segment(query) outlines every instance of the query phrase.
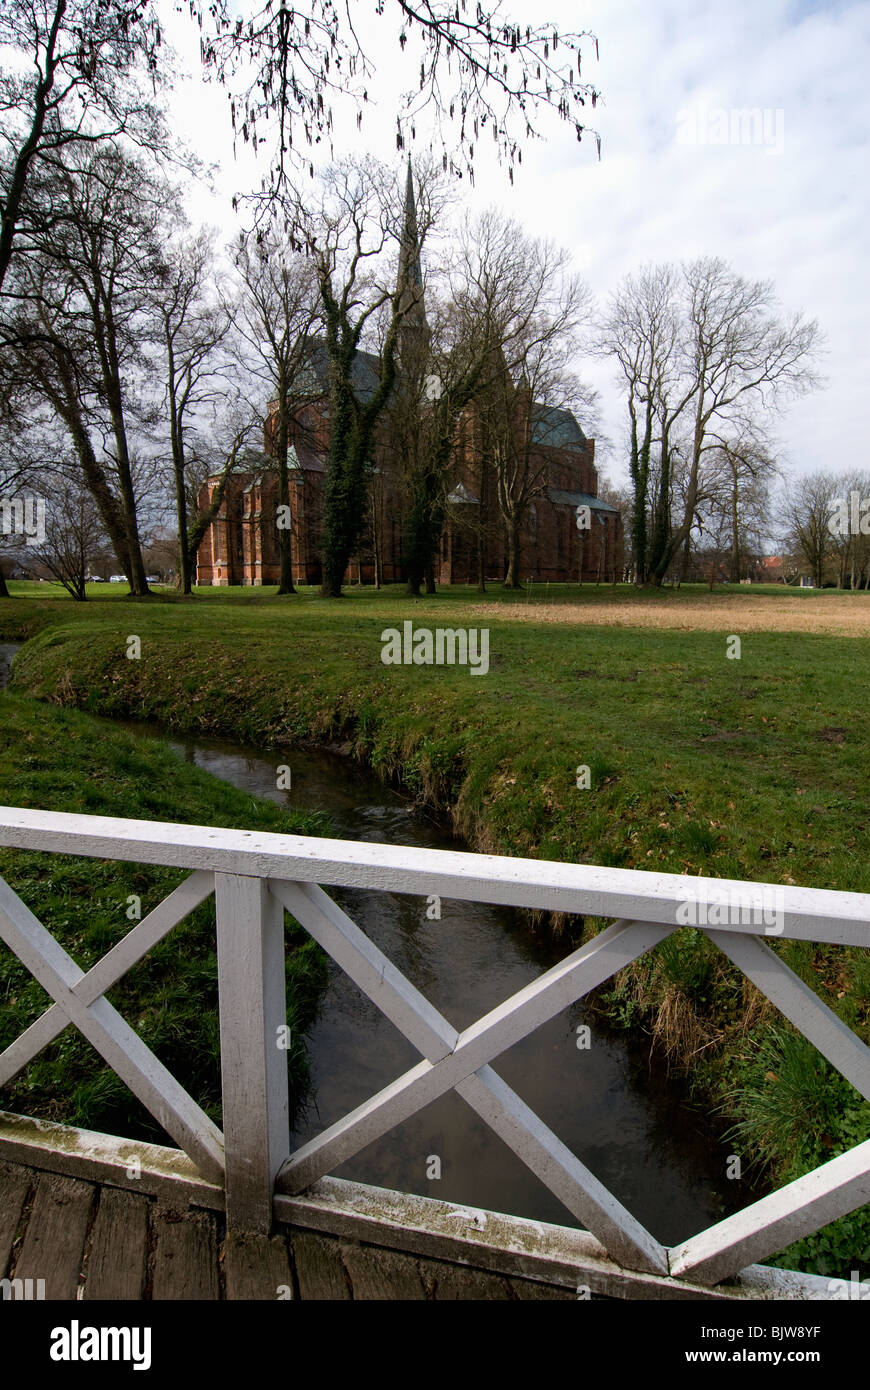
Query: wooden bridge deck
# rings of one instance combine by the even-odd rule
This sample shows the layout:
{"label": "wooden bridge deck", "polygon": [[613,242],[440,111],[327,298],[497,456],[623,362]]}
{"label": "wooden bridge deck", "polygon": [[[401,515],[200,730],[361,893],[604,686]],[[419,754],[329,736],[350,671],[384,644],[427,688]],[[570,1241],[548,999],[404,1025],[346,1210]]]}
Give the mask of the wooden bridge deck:
{"label": "wooden bridge deck", "polygon": [[462,1300],[573,1299],[577,1294],[529,1280],[513,1278],[280,1225],[274,1235],[227,1238],[224,1214],[195,1208],[173,1209],[156,1197],[0,1161],[0,1279],[44,1281],[45,1300],[275,1300],[282,1298],[317,1300]]}

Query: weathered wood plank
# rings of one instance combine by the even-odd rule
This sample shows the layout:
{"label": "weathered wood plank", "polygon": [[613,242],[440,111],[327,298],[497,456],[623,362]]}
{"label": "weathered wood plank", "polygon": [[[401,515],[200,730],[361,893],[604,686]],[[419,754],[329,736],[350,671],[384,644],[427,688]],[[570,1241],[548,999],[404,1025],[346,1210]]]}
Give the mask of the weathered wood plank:
{"label": "weathered wood plank", "polygon": [[504,1276],[470,1267],[426,1260],[421,1260],[420,1265],[429,1300],[438,1301],[506,1301],[512,1299],[511,1281]]}
{"label": "weathered wood plank", "polygon": [[138,1195],[161,1196],[166,1206],[177,1207],[192,1204],[217,1211],[223,1210],[225,1201],[222,1187],[205,1181],[191,1159],[179,1149],[122,1138],[0,1111],[0,1158],[24,1167],[55,1172],[132,1191]]}
{"label": "weathered wood plank", "polygon": [[215,1220],[210,1214],[197,1211],[180,1212],[158,1207],[153,1214],[153,1228],[156,1245],[153,1260],[152,1300],[156,1301],[179,1300],[213,1301],[219,1299],[218,1246]]}
{"label": "weathered wood plank", "polygon": [[[513,1297],[523,1301],[576,1301],[578,1297],[577,1289],[570,1290],[563,1287],[558,1287],[528,1280],[510,1279],[510,1285]],[[584,1302],[586,1297],[592,1298],[591,1291],[588,1295],[584,1292]],[[582,1284],[583,1280],[578,1280],[578,1284]],[[603,1295],[595,1295],[597,1299]]]}
{"label": "weathered wood plank", "polygon": [[282,1235],[268,1236],[256,1233],[237,1233],[229,1232],[224,1243],[224,1265],[226,1296],[227,1300],[287,1300],[293,1297],[293,1280],[286,1237]]}
{"label": "weathered wood plank", "polygon": [[[677,925],[676,908],[687,900],[721,902],[723,892],[736,907],[754,908],[759,886],[782,899],[782,936],[844,944],[867,945],[870,895],[850,892],[717,879],[411,847],[43,811],[0,806],[0,845],[134,862],[152,863],[319,884],[350,886],[549,910]],[[729,923],[725,930],[757,936],[759,927],[749,911],[746,921]]]}
{"label": "weathered wood plank", "polygon": [[35,1175],[20,1167],[0,1162],[0,1278],[7,1276],[13,1244],[27,1196],[35,1181]]}
{"label": "weathered wood plank", "polygon": [[593,1295],[654,1300],[687,1299],[748,1301],[759,1298],[822,1300],[845,1296],[843,1291],[831,1294],[830,1281],[821,1276],[755,1265],[743,1269],[733,1282],[710,1288],[703,1283],[620,1269],[588,1232],[488,1211],[481,1214],[486,1221],[464,1224],[455,1219],[456,1207],[443,1201],[328,1177],[298,1197],[277,1196],[275,1205],[279,1220],[288,1226],[332,1237],[353,1239],[422,1256],[561,1287],[589,1286]]}
{"label": "weathered wood plank", "polygon": [[419,1301],[426,1299],[427,1293],[417,1260],[410,1255],[382,1248],[341,1243],[340,1253],[343,1264],[349,1278],[353,1301]]}
{"label": "weathered wood plank", "polygon": [[137,1301],[143,1298],[145,1290],[149,1199],[116,1189],[102,1188],[99,1194],[99,1202],[92,1230],[83,1298],[87,1300],[112,1300]]}
{"label": "weathered wood plank", "polygon": [[69,1300],[77,1297],[88,1225],[96,1191],[92,1185],[57,1175],[44,1174],[40,1177],[15,1269],[15,1278],[45,1281],[45,1299],[50,1300]]}
{"label": "weathered wood plank", "polygon": [[338,1239],[295,1230],[291,1232],[291,1243],[300,1299],[312,1301],[335,1300],[350,1300],[351,1294],[340,1252]]}
{"label": "weathered wood plank", "polygon": [[268,1234],[271,1228],[274,1180],[289,1151],[289,1113],[286,1028],[286,1010],[283,909],[261,878],[215,875],[221,1052],[222,1111],[225,1137],[227,1222],[228,1228]]}

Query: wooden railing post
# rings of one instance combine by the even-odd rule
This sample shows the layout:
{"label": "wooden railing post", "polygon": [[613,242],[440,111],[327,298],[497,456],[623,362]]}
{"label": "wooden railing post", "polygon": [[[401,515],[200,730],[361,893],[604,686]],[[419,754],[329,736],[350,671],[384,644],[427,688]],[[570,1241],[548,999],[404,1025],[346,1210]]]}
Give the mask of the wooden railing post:
{"label": "wooden railing post", "polygon": [[289,1153],[289,1131],[283,907],[273,898],[264,879],[217,872],[215,879],[224,1137],[226,1160],[226,1206],[228,1230],[265,1233],[271,1229],[274,1179]]}

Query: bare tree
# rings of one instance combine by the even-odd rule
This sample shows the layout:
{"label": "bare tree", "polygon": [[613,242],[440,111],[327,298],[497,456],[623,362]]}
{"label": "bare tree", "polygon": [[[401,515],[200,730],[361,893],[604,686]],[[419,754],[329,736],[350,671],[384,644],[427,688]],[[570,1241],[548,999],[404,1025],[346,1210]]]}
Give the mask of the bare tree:
{"label": "bare tree", "polygon": [[[601,334],[602,347],[617,358],[627,385],[630,422],[630,468],[634,490],[632,539],[637,582],[661,582],[680,548],[687,557],[693,528],[710,486],[710,450],[730,469],[720,443],[726,434],[733,440],[742,422],[761,411],[776,412],[788,398],[814,390],[820,383],[813,364],[822,342],[817,324],[798,314],[780,318],[771,282],[746,280],[719,258],[701,258],[683,266],[680,275],[671,266],[658,266],[626,280],[613,298]],[[677,456],[687,461],[680,519],[675,526],[671,520],[672,472]],[[651,467],[656,471],[658,491],[654,498],[649,491]],[[651,538],[647,529],[651,510],[655,519]]]}
{"label": "bare tree", "polygon": [[832,502],[828,528],[830,533],[830,556],[837,562],[839,587],[855,590],[867,586],[870,569],[870,474],[863,470],[855,469],[834,478],[836,496]]}
{"label": "bare tree", "polygon": [[[391,170],[371,159],[344,159],[327,170],[316,206],[299,199],[293,219],[313,264],[320,296],[329,382],[330,437],[324,503],[322,593],[332,597],[340,596],[343,577],[362,531],[365,514],[370,460],[378,426],[397,378],[399,342],[403,324],[410,323],[422,299],[422,285],[409,290],[402,277],[393,285],[394,265],[385,252],[402,239],[406,207]],[[375,371],[359,378],[359,353],[366,343],[376,347],[378,318],[389,306]],[[438,203],[423,187],[418,200],[418,250],[437,212]]]}
{"label": "bare tree", "polygon": [[74,600],[86,600],[86,581],[92,559],[105,541],[105,535],[94,498],[84,483],[80,473],[73,468],[54,470],[50,476],[43,475],[40,480],[40,491],[46,503],[45,537],[43,543],[31,545],[28,550],[63,586]]}
{"label": "bare tree", "polygon": [[816,588],[822,588],[827,562],[834,549],[834,539],[830,524],[835,502],[840,495],[840,484],[832,475],[819,471],[793,481],[789,486],[781,501],[780,518],[786,541],[793,546],[810,571]]}
{"label": "bare tree", "polygon": [[[670,265],[644,266],[637,275],[628,275],[613,294],[599,326],[598,351],[616,359],[626,388],[629,423],[629,471],[633,490],[630,533],[635,582],[647,583],[652,553],[657,560],[670,537],[670,507],[673,434],[694,390],[691,381],[679,381],[681,369],[679,287],[677,271]],[[654,472],[657,486],[651,497],[651,476]]]}
{"label": "bare tree", "polygon": [[157,56],[162,40],[155,7],[150,0],[4,0],[0,12],[0,47],[18,59],[0,73],[0,136],[4,144],[0,164],[0,287],[4,283],[18,232],[29,224],[40,205],[25,196],[34,172],[51,170],[62,151],[114,138],[123,133],[153,149],[166,147],[166,137],[156,105],[145,93],[140,79],[147,74],[154,92],[168,71],[165,59],[158,73]]}
{"label": "bare tree", "polygon": [[778,317],[772,283],[765,281],[750,281],[735,273],[723,260],[703,257],[684,267],[683,274],[687,297],[684,369],[692,388],[692,422],[687,493],[683,514],[656,566],[653,578],[660,582],[673,556],[691,532],[697,501],[703,455],[711,445],[710,432],[736,416],[753,409],[777,410],[787,398],[814,390],[820,383],[812,363],[822,343],[817,323],[795,313],[787,321]]}
{"label": "bare tree", "polygon": [[[178,536],[178,582],[183,595],[191,594],[198,547],[207,526],[217,513],[220,503],[208,509],[207,520],[201,515],[188,483],[191,454],[202,452],[201,431],[206,411],[212,420],[227,391],[226,358],[218,355],[229,331],[230,316],[211,292],[217,276],[212,235],[201,231],[195,236],[182,237],[164,248],[162,265],[154,284],[154,311],[161,343]],[[231,448],[224,462],[231,469],[235,464],[237,452]]]}
{"label": "bare tree", "polygon": [[526,280],[516,322],[509,326],[506,342],[500,347],[505,356],[505,371],[488,393],[487,443],[495,474],[497,504],[506,527],[508,556],[504,588],[519,588],[520,537],[529,507],[551,482],[547,447],[553,442],[562,410],[591,404],[594,393],[585,388],[571,368],[578,350],[580,330],[588,320],[591,295],[583,282],[570,272],[568,255],[551,244],[522,237],[515,244],[515,252],[526,264]]}
{"label": "bare tree", "polygon": [[233,310],[233,321],[249,366],[267,394],[272,410],[269,425],[278,481],[277,499],[285,523],[277,528],[280,564],[279,594],[294,594],[292,554],[292,524],[288,454],[292,440],[302,438],[305,407],[320,393],[313,370],[322,344],[316,333],[321,311],[315,265],[285,240],[262,236],[255,242],[242,239],[236,248],[234,257],[241,290]]}
{"label": "bare tree", "polygon": [[724,480],[730,536],[729,576],[732,583],[738,583],[742,575],[748,550],[758,550],[763,536],[767,533],[771,506],[770,491],[773,482],[782,474],[770,444],[756,420],[748,418],[738,423],[734,431],[720,435],[712,430],[709,436],[710,449],[707,454],[708,469],[718,479]]}
{"label": "bare tree", "polygon": [[[529,421],[521,422],[517,411],[523,373],[536,375],[540,385],[549,369],[551,390],[558,374],[553,366],[587,308],[587,291],[567,273],[567,258],[552,245],[532,242],[515,222],[492,209],[461,228],[446,270],[448,289],[437,316],[416,395],[417,410],[406,478],[409,495],[404,551],[410,593],[417,593],[425,580],[427,592],[434,592],[433,558],[445,524],[448,494],[455,470],[455,448],[476,429],[472,454],[485,447],[500,464],[492,500],[487,495],[487,480],[482,471],[476,478],[475,517],[466,523],[476,534],[479,588],[484,582],[485,539],[497,506],[518,535],[526,508],[542,484],[531,455]],[[553,353],[548,367],[545,344],[548,340]]]}
{"label": "bare tree", "polygon": [[[137,371],[143,387],[144,349],[152,316],[152,287],[161,274],[160,231],[171,194],[166,184],[151,173],[143,163],[114,147],[69,153],[55,175],[63,191],[64,215],[33,238],[39,255],[22,258],[15,287],[16,314],[7,337],[17,357],[18,370],[63,419],[133,594],[141,596],[148,592],[140,539],[130,434],[131,419],[136,420],[142,401],[136,390]],[[101,462],[94,439],[102,436]]]}

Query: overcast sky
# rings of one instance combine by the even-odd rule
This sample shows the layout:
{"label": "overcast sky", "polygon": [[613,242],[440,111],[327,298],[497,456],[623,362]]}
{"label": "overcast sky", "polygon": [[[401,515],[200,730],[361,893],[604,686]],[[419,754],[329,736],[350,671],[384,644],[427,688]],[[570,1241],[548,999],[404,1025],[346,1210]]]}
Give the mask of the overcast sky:
{"label": "overcast sky", "polygon": [[[598,86],[605,101],[587,117],[603,139],[600,162],[592,138],[581,143],[555,118],[545,123],[548,139],[528,147],[512,188],[483,141],[473,190],[462,187],[471,209],[498,203],[535,235],[553,237],[573,251],[576,266],[602,301],[625,274],[645,263],[718,254],[746,277],[772,279],[784,311],[801,310],[818,320],[826,338],[825,389],[789,406],[777,430],[783,460],[796,473],[866,467],[870,370],[867,353],[870,87],[870,4],[813,0],[558,0],[507,0],[504,13],[524,24],[552,17],[563,30],[590,29],[599,40],[599,60],[589,43],[582,77]],[[255,187],[260,174],[249,156],[233,160],[226,94],[199,81],[196,32],[165,1],[168,33],[192,75],[172,100],[177,129],[205,159],[219,163],[215,197],[195,190],[190,199],[194,215],[233,234],[231,195]],[[368,111],[361,136],[348,114],[338,128],[337,154],[354,145],[400,167],[395,144],[395,93],[413,82],[414,59],[400,63],[388,1],[386,18],[375,17],[375,0],[350,0],[355,24],[378,70],[376,107]],[[611,367],[589,360],[579,366],[602,393],[604,427],[616,447],[601,466],[617,481],[624,481],[624,405]],[[732,125],[730,112],[751,108],[763,113],[756,127]],[[730,143],[719,143],[724,111]]]}

